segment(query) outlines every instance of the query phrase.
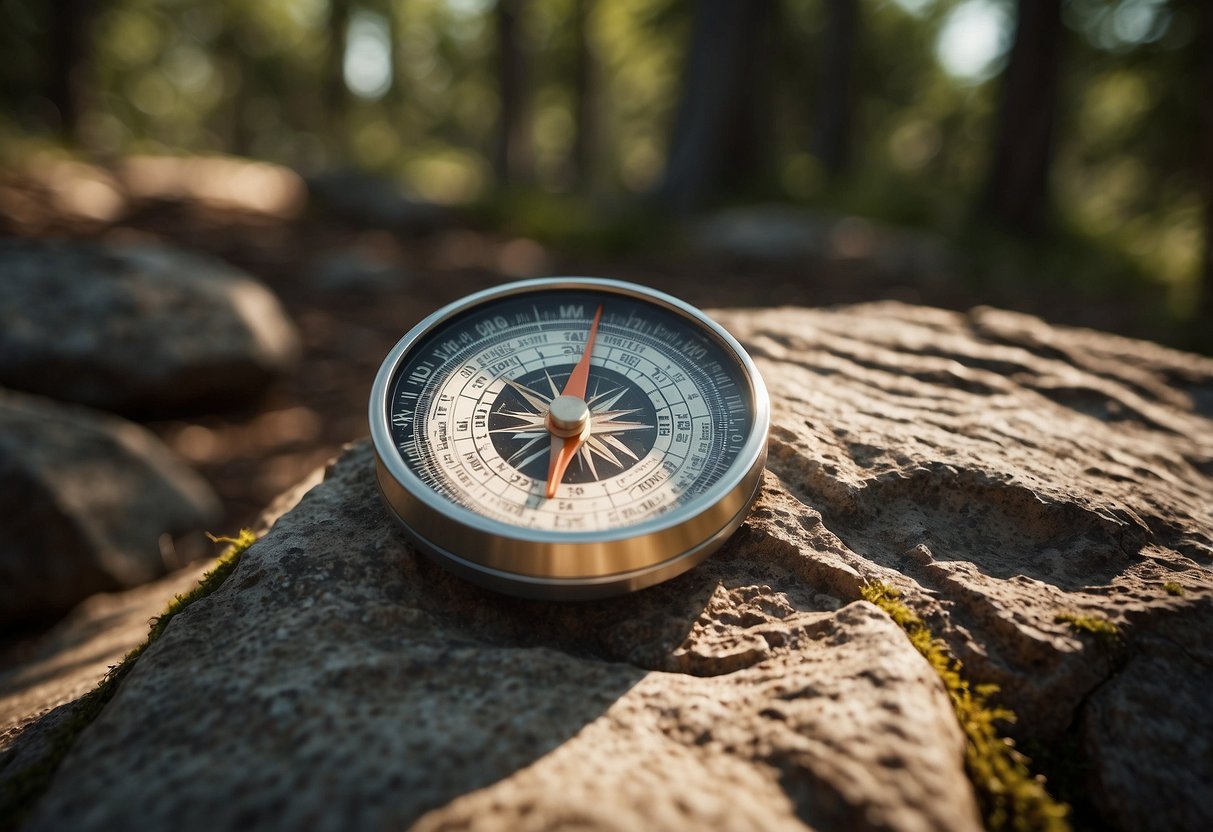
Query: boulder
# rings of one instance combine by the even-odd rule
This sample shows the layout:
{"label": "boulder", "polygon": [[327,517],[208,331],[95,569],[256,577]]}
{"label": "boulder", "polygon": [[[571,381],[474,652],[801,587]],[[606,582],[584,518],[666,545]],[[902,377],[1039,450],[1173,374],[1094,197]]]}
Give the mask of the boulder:
{"label": "boulder", "polygon": [[188,539],[180,552],[174,539],[203,528],[217,518],[220,504],[210,487],[145,429],[117,417],[17,393],[0,391],[0,625],[8,626],[56,617],[92,593],[137,585],[164,574],[190,547]]}
{"label": "boulder", "polygon": [[363,227],[383,229],[410,235],[424,235],[451,225],[453,218],[451,210],[417,196],[392,179],[356,170],[334,170],[311,175],[305,179],[311,200],[337,217]]}
{"label": "boulder", "polygon": [[833,261],[865,264],[890,277],[920,282],[929,285],[938,284],[963,271],[961,258],[942,236],[886,226],[862,217],[821,213],[780,204],[729,207],[693,222],[687,229],[691,249],[712,256],[752,262],[780,264],[802,264],[806,262]]}
{"label": "boulder", "polygon": [[254,278],[219,261],[165,247],[57,241],[10,240],[0,244],[0,384],[55,398],[116,411],[163,411],[228,402],[256,393],[293,366],[299,350],[297,332],[272,293]]}
{"label": "boulder", "polygon": [[888,583],[962,662],[971,682],[1001,685],[996,701],[1020,715],[1012,729],[1022,744],[1048,750],[1036,762],[1094,824],[1113,829],[1206,829],[1213,821],[1206,785],[1213,773],[1203,702],[1213,680],[1213,516],[1213,361],[1140,342],[1048,326],[1033,318],[981,308],[962,314],[889,303],[828,310],[781,309],[718,314],[754,354],[772,393],[771,455],[760,498],[744,526],[707,562],[670,582],[622,598],[574,604],[521,601],[469,586],[415,553],[379,503],[369,447],[360,442],[246,554],[221,589],[177,616],[76,744],[28,821],[26,829],[191,828],[462,828],[979,829],[978,800],[964,767],[962,735],[940,679],[885,611],[861,599],[863,584]]}

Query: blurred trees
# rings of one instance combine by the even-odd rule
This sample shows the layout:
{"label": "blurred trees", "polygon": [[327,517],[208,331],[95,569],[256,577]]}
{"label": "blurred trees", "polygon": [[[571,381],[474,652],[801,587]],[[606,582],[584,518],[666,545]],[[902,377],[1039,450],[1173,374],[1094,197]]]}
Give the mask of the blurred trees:
{"label": "blurred trees", "polygon": [[[1204,274],[1212,275],[1213,153],[1210,3],[1196,0],[704,0],[691,4],[665,0],[63,0],[0,0],[0,152],[7,161],[61,137],[81,152],[105,158],[128,152],[236,152],[308,169],[353,165],[401,178],[426,197],[447,202],[488,198],[503,184],[537,194],[593,193],[593,205],[627,207],[650,195],[669,210],[682,211],[742,198],[782,199],[960,234],[977,219],[1015,232],[1053,231],[1052,240],[1108,252],[1166,284],[1177,305],[1194,309]],[[996,28],[987,62],[962,71],[950,65],[946,52],[974,50],[986,23]]]}
{"label": "blurred trees", "polygon": [[775,0],[700,0],[694,7],[692,34],[681,82],[681,93],[662,177],[653,195],[659,204],[675,214],[685,213],[725,194],[740,192],[760,180],[772,153],[768,123],[772,79],[769,72],[769,47],[774,31]]}
{"label": "blurred trees", "polygon": [[493,170],[498,182],[505,185],[518,184],[527,180],[531,163],[530,128],[527,112],[528,81],[526,71],[526,48],[523,43],[523,34],[519,31],[520,13],[525,9],[523,0],[497,0],[494,12],[496,31],[498,100],[497,134],[493,154]]}
{"label": "blurred trees", "polygon": [[828,177],[835,180],[845,173],[852,153],[852,141],[851,132],[855,93],[853,81],[860,21],[860,3],[856,0],[824,0],[826,19],[820,46],[821,62],[820,81],[815,89],[816,99],[814,133],[812,152],[824,169]]}
{"label": "blurred trees", "polygon": [[993,139],[993,149],[980,208],[987,219],[1026,236],[1039,233],[1047,222],[1049,183],[1063,31],[1060,0],[1018,0],[1015,29],[1006,68],[1002,74],[1000,102]]}

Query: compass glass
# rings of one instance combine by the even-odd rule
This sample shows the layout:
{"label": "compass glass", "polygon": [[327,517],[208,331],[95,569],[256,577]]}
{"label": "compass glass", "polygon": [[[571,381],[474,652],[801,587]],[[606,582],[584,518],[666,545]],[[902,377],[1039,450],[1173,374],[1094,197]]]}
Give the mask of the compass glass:
{"label": "compass glass", "polygon": [[[406,467],[429,489],[458,506],[512,526],[541,530],[594,532],[640,524],[689,504],[724,477],[737,460],[755,425],[754,395],[740,360],[715,332],[691,317],[641,297],[592,290],[543,288],[486,300],[438,322],[410,347],[387,386],[386,406],[391,441]],[[550,421],[561,410],[552,403],[571,389],[580,392],[575,372],[582,363],[584,392],[573,396],[574,418],[562,435]],[[567,445],[567,468],[553,476],[553,458]]]}

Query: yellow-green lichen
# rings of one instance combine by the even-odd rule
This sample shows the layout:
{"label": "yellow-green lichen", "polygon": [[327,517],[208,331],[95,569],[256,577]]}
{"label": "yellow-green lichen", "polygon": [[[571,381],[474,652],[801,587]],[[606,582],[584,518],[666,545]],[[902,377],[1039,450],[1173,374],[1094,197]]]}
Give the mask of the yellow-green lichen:
{"label": "yellow-green lichen", "polygon": [[1074,633],[1092,635],[1100,641],[1107,643],[1116,642],[1119,638],[1119,629],[1115,623],[1101,617],[1068,612],[1056,614],[1054,621],[1058,623],[1066,623]]}
{"label": "yellow-green lichen", "polygon": [[210,536],[212,541],[229,545],[217,559],[213,568],[204,574],[198,585],[186,594],[176,596],[161,615],[152,620],[147,638],[107,671],[98,685],[75,702],[65,706],[71,710],[51,731],[46,741],[48,750],[38,759],[21,770],[5,777],[4,769],[9,760],[0,757],[0,829],[15,828],[48,786],[53,775],[81,732],[92,723],[115,694],[121,683],[129,674],[139,656],[163,633],[171,619],[191,604],[217,590],[234,569],[241,555],[258,539],[250,530],[241,530],[236,538]]}
{"label": "yellow-green lichen", "polygon": [[1173,596],[1183,596],[1185,593],[1183,586],[1177,582],[1171,581],[1163,583],[1163,589],[1169,594]]}
{"label": "yellow-green lichen", "polygon": [[1053,799],[1045,789],[1043,779],[1032,775],[1028,767],[1029,760],[1015,749],[1011,740],[1000,735],[996,724],[1014,722],[1015,716],[1010,710],[989,704],[989,699],[998,689],[992,685],[972,686],[962,674],[962,664],[952,656],[943,642],[934,637],[923,621],[902,601],[896,589],[883,582],[861,586],[861,596],[886,612],[905,632],[914,646],[928,661],[944,683],[966,740],[965,765],[983,814],[986,828],[990,830],[1048,830],[1052,832],[1069,829],[1068,806]]}

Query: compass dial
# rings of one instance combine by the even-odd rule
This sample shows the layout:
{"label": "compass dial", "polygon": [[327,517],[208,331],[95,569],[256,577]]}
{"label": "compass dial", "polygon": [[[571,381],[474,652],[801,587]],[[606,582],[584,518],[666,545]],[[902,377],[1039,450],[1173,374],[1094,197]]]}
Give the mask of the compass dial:
{"label": "compass dial", "polygon": [[754,493],[763,462],[768,414],[765,391],[752,363],[732,338],[698,311],[662,294],[615,281],[560,279],[522,282],[473,296],[436,313],[407,335],[383,364],[372,395],[371,422],[384,498],[414,538],[443,563],[478,581],[519,594],[558,597],[610,594],[662,580],[698,562],[741,522]]}

